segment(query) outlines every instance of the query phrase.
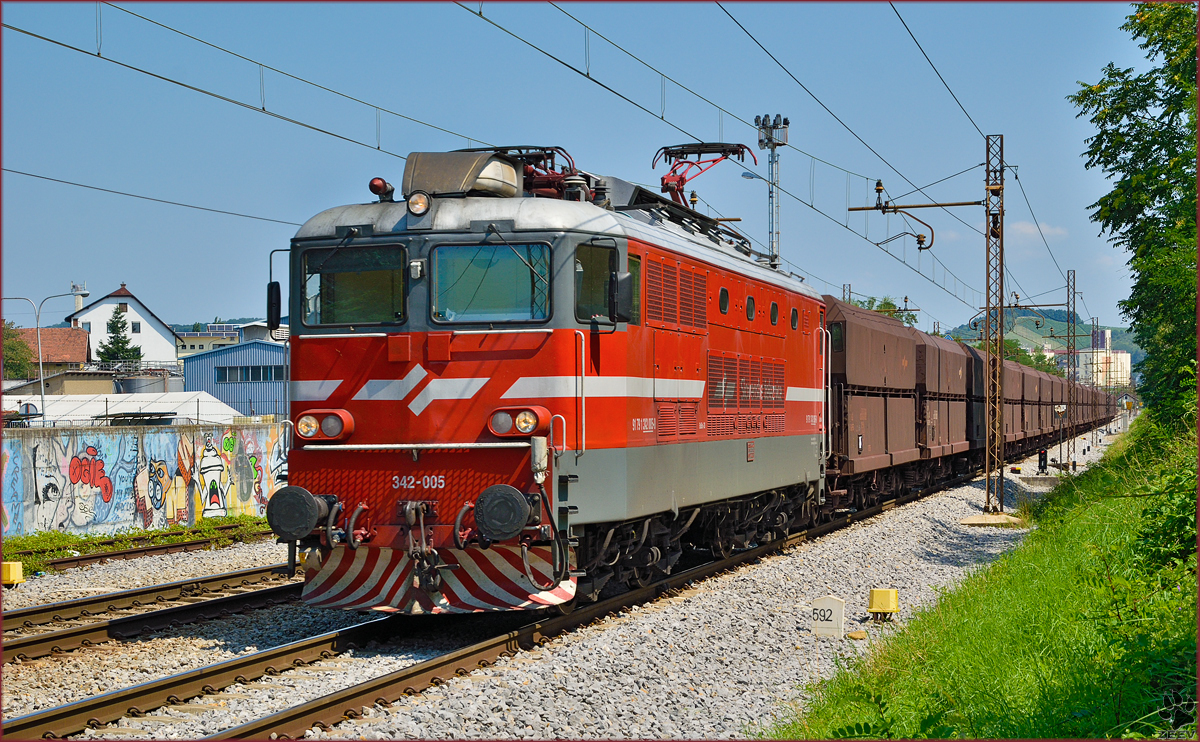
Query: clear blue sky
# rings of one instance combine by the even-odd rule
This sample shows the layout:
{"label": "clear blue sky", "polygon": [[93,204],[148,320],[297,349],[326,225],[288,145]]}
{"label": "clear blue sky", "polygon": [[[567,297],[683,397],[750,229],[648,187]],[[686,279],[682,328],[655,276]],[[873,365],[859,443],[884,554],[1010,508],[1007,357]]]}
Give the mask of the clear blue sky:
{"label": "clear blue sky", "polygon": [[[115,190],[297,223],[330,206],[371,200],[366,183],[377,174],[399,185],[404,160],[376,151],[376,110],[280,76],[244,61],[104,5],[99,60],[95,3],[4,3],[4,23],[86,50],[86,55],[7,29],[3,31],[3,167]],[[649,115],[453,4],[138,3],[127,6],[139,14],[278,69],[463,135],[456,136],[383,114],[378,128],[381,148],[398,153],[468,147],[467,136],[492,144],[563,145],[584,170],[655,184],[664,170],[649,167],[656,149],[690,139],[658,118],[663,108],[662,78],[593,35],[589,41],[591,75],[653,112]],[[1077,270],[1077,288],[1102,324],[1121,325],[1116,305],[1130,289],[1125,255],[1099,237],[1086,209],[1109,185],[1079,157],[1092,130],[1065,99],[1081,80],[1095,82],[1104,64],[1144,67],[1143,54],[1119,27],[1130,6],[1116,3],[900,3],[896,7],[983,133],[1000,133],[1060,266]],[[896,197],[912,188],[841,126],[762,52],[715,4],[567,3],[564,9],[662,72],[743,119],[776,112],[789,116],[793,146],[871,180],[854,177],[792,149],[781,150],[782,186],[838,221],[784,196],[781,252],[821,291],[840,295],[843,282],[861,294],[905,296],[924,310],[921,327],[960,325],[976,312],[844,227],[847,201],[861,206],[875,177]],[[165,322],[189,322],[264,314],[268,250],[286,247],[296,227],[137,200],[3,173],[3,293],[40,299],[85,280],[95,299],[123,282]],[[893,166],[920,187],[984,161],[984,141],[951,98],[887,3],[734,3],[726,6],[794,75]],[[1008,265],[1025,296],[1049,292],[1040,301],[1062,302],[1064,284],[1010,175],[1006,192]],[[584,29],[548,3],[484,3],[482,14],[579,68],[586,66]],[[740,177],[741,165],[726,162],[693,183],[701,198],[756,239],[766,242],[766,184]],[[926,209],[921,216],[935,228],[937,260],[970,287],[984,289],[983,237],[945,213]],[[754,131],[667,82],[664,117],[701,139],[754,143]],[[369,144],[360,146],[117,66],[109,58],[261,107],[284,116]],[[926,190],[943,201],[977,200],[982,194],[982,168]],[[3,315],[26,327],[34,320],[27,304],[5,301]],[[60,321],[73,307],[66,297],[47,302],[45,325]],[[888,246],[917,267],[913,241],[900,239]],[[983,227],[981,207],[954,210],[968,225]],[[867,236],[878,242],[889,225],[872,215]],[[848,221],[861,234],[862,214]]]}

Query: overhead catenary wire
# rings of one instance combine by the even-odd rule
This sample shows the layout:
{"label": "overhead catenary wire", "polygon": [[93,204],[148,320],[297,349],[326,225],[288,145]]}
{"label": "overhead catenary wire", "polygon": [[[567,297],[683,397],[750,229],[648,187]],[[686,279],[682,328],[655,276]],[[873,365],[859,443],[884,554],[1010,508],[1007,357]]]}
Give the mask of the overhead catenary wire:
{"label": "overhead catenary wire", "polygon": [[6,172],[47,181],[143,200],[208,212],[232,216],[293,226],[303,226],[300,223],[241,213],[152,197],[54,178],[46,176],[17,170],[5,167],[1,169]]}
{"label": "overhead catenary wire", "polygon": [[[721,116],[728,115],[746,126],[754,128],[753,124],[678,81],[615,42],[578,18],[568,12],[557,4],[552,1],[548,3],[585,29],[585,31],[595,35],[640,64],[691,95],[717,109]],[[796,151],[816,161],[848,174],[867,180],[871,179],[870,177],[850,170],[825,160],[788,143],[783,146]]]}
{"label": "overhead catenary wire", "polygon": [[[476,137],[470,137],[460,133],[387,108],[339,91],[324,85],[253,59],[173,27],[110,2],[104,2],[103,4],[219,51],[258,66],[260,71],[265,69],[288,78],[311,86],[384,113],[454,136],[481,143],[487,146],[495,146]],[[261,92],[265,101],[265,91]]]}
{"label": "overhead catenary wire", "polygon": [[[495,21],[464,5],[460,2],[455,2],[459,7],[546,57],[573,71],[582,78],[596,84],[649,115],[697,141],[702,141],[695,135],[668,119],[663,114],[651,110],[633,100],[601,81],[501,25]],[[813,204],[806,201],[781,186],[777,186],[778,190],[796,201],[808,207],[840,227],[875,246],[965,305],[974,309],[973,305],[912,266],[900,257],[871,241],[834,217],[816,208]],[[946,268],[945,264],[934,256],[934,260],[961,285],[979,295],[978,290],[971,287]]]}
{"label": "overhead catenary wire", "polygon": [[[932,198],[873,148],[847,124],[827,106],[806,86],[718,1],[717,6],[765,53],[798,85],[819,105],[856,139],[890,169],[911,186],[928,198]],[[982,235],[982,231],[968,223],[943,206],[943,210],[965,226]]]}
{"label": "overhead catenary wire", "polygon": [[985,137],[982,131],[959,100],[923,48],[893,3],[889,1],[889,4],[904,27],[928,63],[957,104],[981,137]]}
{"label": "overhead catenary wire", "polygon": [[[951,96],[980,136],[986,138],[981,129],[970,115],[923,48],[919,41],[899,12],[894,3],[889,0],[889,4],[912,40]],[[1033,216],[1034,222],[1051,257],[1065,281],[1066,277],[1049,247],[1035,216]],[[1032,216],[1033,211],[1015,168],[1010,168],[1013,172]],[[1007,274],[1023,293],[1025,291],[1014,274],[1009,269],[1006,261],[1005,270]]]}
{"label": "overhead catenary wire", "polygon": [[1016,169],[1012,168],[1015,179],[1020,189],[1035,226],[1050,256],[1061,276],[1066,280],[1066,276],[1059,264],[1048,243],[1038,220],[1033,210],[1029,199],[1022,184]]}
{"label": "overhead catenary wire", "polygon": [[895,201],[922,190],[947,181],[976,169],[985,165],[985,163],[979,163],[979,164],[969,167],[954,174],[940,179],[921,187],[920,189],[914,189],[893,198],[891,200]]}
{"label": "overhead catenary wire", "polygon": [[101,57],[82,49],[58,40],[43,36],[4,22],[0,27],[67,49],[83,54],[91,58],[98,59],[192,91],[197,92],[251,111],[287,122],[315,132],[327,135],[348,143],[354,144],[404,160],[405,156],[350,137],[267,110],[256,105],[243,102],[197,86],[126,63],[118,61],[110,57]]}

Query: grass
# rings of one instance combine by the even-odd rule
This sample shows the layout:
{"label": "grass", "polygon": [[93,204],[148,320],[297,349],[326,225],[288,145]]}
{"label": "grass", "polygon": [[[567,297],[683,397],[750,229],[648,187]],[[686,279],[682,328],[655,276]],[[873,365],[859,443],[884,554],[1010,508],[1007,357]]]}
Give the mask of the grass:
{"label": "grass", "polygon": [[833,678],[808,689],[813,700],[805,711],[768,729],[767,738],[974,738],[1195,736],[1197,595],[1195,543],[1196,427],[1172,437],[1139,417],[1138,426],[1109,449],[1101,463],[1063,483],[1028,511],[1038,526],[1019,547],[940,596],[936,604],[918,613],[906,628],[881,641],[870,655],[841,668]]}
{"label": "grass", "polygon": [[[160,530],[131,529],[111,535],[80,535],[55,531],[5,537],[0,547],[4,561],[22,561],[24,574],[31,575],[37,572],[53,571],[48,564],[51,560],[79,555],[116,551],[142,546],[165,544],[215,537],[214,546],[223,546],[236,542],[254,540],[256,532],[267,528],[265,518],[243,515],[203,519],[195,526],[176,525]],[[217,526],[238,525],[229,531],[218,531]],[[33,551],[30,555],[14,554],[21,551]]]}

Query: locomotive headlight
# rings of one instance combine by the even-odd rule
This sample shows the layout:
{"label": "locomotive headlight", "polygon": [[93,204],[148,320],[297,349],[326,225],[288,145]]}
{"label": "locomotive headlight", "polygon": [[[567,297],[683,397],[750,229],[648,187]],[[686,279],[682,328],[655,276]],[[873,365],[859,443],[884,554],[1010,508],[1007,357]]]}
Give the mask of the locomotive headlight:
{"label": "locomotive headlight", "polygon": [[316,434],[319,428],[318,420],[313,415],[304,415],[296,422],[296,431],[303,437],[310,438]]}
{"label": "locomotive headlight", "polygon": [[335,438],[341,434],[344,428],[343,420],[337,415],[327,415],[321,420],[320,427],[322,433],[331,438]]}
{"label": "locomotive headlight", "polygon": [[522,433],[531,433],[537,426],[539,421],[537,416],[533,411],[525,410],[517,414],[515,421],[515,425],[518,431]]}
{"label": "locomotive headlight", "polygon": [[493,432],[499,435],[503,435],[511,431],[513,426],[513,418],[507,411],[497,411],[492,416],[490,422],[490,426]]}
{"label": "locomotive headlight", "polygon": [[429,196],[425,192],[419,191],[414,191],[408,195],[407,202],[408,211],[415,216],[420,216],[424,214],[428,211],[430,203]]}

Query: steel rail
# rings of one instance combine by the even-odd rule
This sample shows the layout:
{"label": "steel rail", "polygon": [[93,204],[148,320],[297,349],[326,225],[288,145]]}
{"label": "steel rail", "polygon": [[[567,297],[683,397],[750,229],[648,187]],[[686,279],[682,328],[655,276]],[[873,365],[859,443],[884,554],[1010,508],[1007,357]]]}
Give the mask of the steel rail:
{"label": "steel rail", "polygon": [[[342,690],[216,734],[208,739],[254,739],[276,734],[277,738],[297,737],[313,726],[328,726],[359,715],[362,705],[389,704],[403,695],[411,695],[504,657],[549,642],[554,636],[618,610],[652,600],[692,582],[724,572],[751,561],[833,531],[976,476],[966,475],[906,496],[893,499],[794,534],[786,538],[732,555],[729,559],[701,565],[604,601],[580,606],[568,615],[539,621],[476,644]],[[390,616],[183,673],[5,721],[2,730],[5,736],[28,739],[61,737],[113,722],[128,715],[139,716],[151,710],[206,694],[215,694],[219,689],[331,657],[384,636],[408,616]]]}
{"label": "steel rail", "polygon": [[168,601],[205,593],[247,586],[270,578],[275,571],[287,567],[284,563],[270,565],[194,578],[59,602],[39,605],[3,612],[3,631],[7,631],[87,617],[97,614]]}
{"label": "steel rail", "polygon": [[388,627],[408,616],[389,616],[203,667],[4,721],[2,729],[3,736],[18,739],[32,739],[62,737],[120,719],[127,715],[138,716],[165,705],[180,703],[185,699],[216,692],[220,688],[270,675],[342,653],[388,633]]}
{"label": "steel rail", "polygon": [[415,694],[443,683],[452,676],[469,674],[472,670],[490,665],[497,659],[547,643],[557,635],[625,608],[649,602],[663,595],[677,591],[688,583],[711,577],[778,551],[782,551],[808,540],[842,528],[903,504],[972,479],[975,474],[956,478],[915,493],[883,502],[791,535],[786,538],[738,553],[726,560],[704,564],[670,576],[644,588],[635,589],[607,600],[580,606],[568,615],[533,623],[511,632],[332,693],[248,723],[219,732],[203,739],[222,740],[260,739],[269,737],[298,739],[314,726],[327,728],[343,720],[360,717],[362,706],[389,705],[402,696]]}
{"label": "steel rail", "polygon": [[[174,553],[202,550],[221,538],[221,535],[202,539],[137,547],[121,550],[91,553],[51,560],[47,561],[47,566],[57,569],[65,569],[111,561]],[[273,533],[269,529],[251,532],[253,536],[268,536]]]}
{"label": "steel rail", "polygon": [[16,659],[29,660],[110,641],[124,639],[177,625],[209,619],[299,599],[303,583],[293,582],[285,584],[222,596],[133,615],[91,622],[78,626],[13,638],[3,641],[3,662],[8,663]]}

